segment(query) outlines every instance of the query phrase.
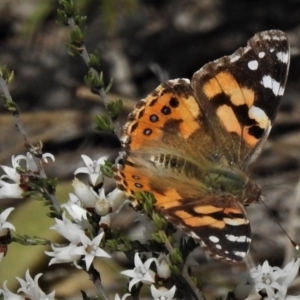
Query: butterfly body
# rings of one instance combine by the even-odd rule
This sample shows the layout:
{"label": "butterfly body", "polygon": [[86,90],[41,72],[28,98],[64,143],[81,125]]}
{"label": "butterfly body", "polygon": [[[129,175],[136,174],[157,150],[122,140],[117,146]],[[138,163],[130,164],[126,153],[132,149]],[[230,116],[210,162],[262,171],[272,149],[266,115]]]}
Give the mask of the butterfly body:
{"label": "butterfly body", "polygon": [[207,64],[193,75],[191,82],[187,79],[170,80],[160,85],[148,96],[139,102],[125,124],[121,141],[125,150],[122,163],[115,167],[115,178],[119,187],[132,199],[136,198],[135,193],[140,191],[153,193],[155,200],[155,207],[170,221],[199,241],[214,257],[228,260],[239,261],[248,253],[251,237],[251,230],[245,207],[253,202],[259,202],[261,195],[259,187],[249,179],[247,172],[249,164],[256,158],[269,133],[284,89],[289,63],[289,50],[286,37],[280,30],[261,32],[250,39],[247,46],[239,49],[233,54]]}

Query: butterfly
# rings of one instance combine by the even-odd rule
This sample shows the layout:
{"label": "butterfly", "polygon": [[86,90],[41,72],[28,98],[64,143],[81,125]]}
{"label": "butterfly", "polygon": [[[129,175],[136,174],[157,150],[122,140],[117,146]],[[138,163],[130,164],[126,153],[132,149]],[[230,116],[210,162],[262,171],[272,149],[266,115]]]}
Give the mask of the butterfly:
{"label": "butterfly", "polygon": [[286,35],[277,29],[258,33],[248,41],[246,46],[237,50],[231,56],[226,56],[206,64],[192,76],[191,81],[187,79],[170,80],[161,84],[151,93],[137,104],[124,126],[121,141],[125,151],[121,161],[115,166],[115,177],[118,187],[131,199],[136,199],[136,192],[151,192],[155,199],[155,208],[169,221],[199,242],[206,252],[218,259],[232,261],[240,261],[248,254],[251,241],[251,228],[245,207],[254,202],[259,202],[261,198],[261,191],[258,185],[249,178],[247,171],[250,164],[257,158],[262,146],[269,134],[278,109],[280,98],[284,92],[289,66],[290,57],[289,46]]}

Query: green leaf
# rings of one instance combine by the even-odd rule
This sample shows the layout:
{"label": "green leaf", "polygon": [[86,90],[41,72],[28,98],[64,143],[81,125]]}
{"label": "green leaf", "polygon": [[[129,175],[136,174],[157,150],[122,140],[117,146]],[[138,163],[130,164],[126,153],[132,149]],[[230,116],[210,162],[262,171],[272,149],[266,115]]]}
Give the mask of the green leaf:
{"label": "green leaf", "polygon": [[92,92],[96,94],[98,94],[100,89],[104,87],[103,74],[102,72],[98,73],[95,69],[90,69],[88,73],[84,78],[84,79],[86,83],[91,89]]}
{"label": "green leaf", "polygon": [[111,120],[108,116],[104,115],[98,115],[96,121],[96,129],[97,129],[101,131],[106,131],[113,132],[113,127],[111,121]]}
{"label": "green leaf", "polygon": [[112,87],[113,83],[113,80],[112,77],[109,83],[106,87],[105,89],[105,93],[108,93]]}
{"label": "green leaf", "polygon": [[1,99],[4,103],[4,107],[9,111],[15,114],[18,113],[19,113],[19,108],[17,104],[13,101],[9,99],[8,99],[3,95],[2,94]]}
{"label": "green leaf", "polygon": [[113,165],[114,164],[107,160],[106,160],[104,165],[101,165],[100,168],[101,171],[106,177],[111,178],[113,177],[114,173],[112,169]]}
{"label": "green leaf", "polygon": [[100,57],[98,53],[94,53],[89,54],[89,66],[90,68],[94,68],[95,70],[99,70],[100,68]]}
{"label": "green leaf", "polygon": [[6,65],[0,67],[0,76],[7,82],[11,82],[14,77],[14,72],[9,70]]}
{"label": "green leaf", "polygon": [[120,99],[113,101],[109,102],[107,106],[107,110],[112,119],[113,119],[117,118],[119,114],[122,109],[123,105],[123,103],[121,99]]}

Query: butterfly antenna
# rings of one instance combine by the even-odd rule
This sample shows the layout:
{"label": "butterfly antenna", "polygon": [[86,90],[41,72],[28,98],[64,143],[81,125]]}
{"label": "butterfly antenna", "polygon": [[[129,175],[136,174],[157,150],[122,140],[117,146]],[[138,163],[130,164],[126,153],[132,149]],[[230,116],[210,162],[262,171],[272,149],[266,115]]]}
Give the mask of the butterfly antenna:
{"label": "butterfly antenna", "polygon": [[[286,231],[278,221],[276,221],[279,226],[283,232],[287,237],[288,238],[295,249],[298,250],[300,249],[299,245],[290,237]],[[267,205],[262,198],[262,196],[260,200],[260,201],[267,209],[271,217],[275,220],[275,216],[274,214]]]}

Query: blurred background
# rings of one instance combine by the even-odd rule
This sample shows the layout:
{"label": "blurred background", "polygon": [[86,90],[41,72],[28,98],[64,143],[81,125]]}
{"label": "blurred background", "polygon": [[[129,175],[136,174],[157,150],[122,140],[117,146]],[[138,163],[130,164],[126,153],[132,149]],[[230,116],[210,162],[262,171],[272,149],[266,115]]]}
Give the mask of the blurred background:
{"label": "blurred background", "polygon": [[[281,266],[285,259],[299,256],[293,250],[287,238],[276,223],[279,222],[296,242],[300,243],[299,193],[297,187],[300,176],[300,0],[249,1],[237,0],[74,0],[81,13],[87,16],[85,44],[89,52],[99,51],[106,82],[113,78],[114,82],[109,98],[113,100],[120,99],[124,100],[124,109],[119,121],[123,123],[136,102],[154,89],[162,80],[181,77],[188,78],[207,62],[232,53],[247,42],[256,32],[271,29],[280,29],[286,32],[290,41],[292,58],[287,86],[275,124],[261,155],[251,169],[252,176],[262,187],[266,203],[275,217],[271,218],[268,211],[262,204],[254,204],[248,209],[253,231],[252,258],[256,264],[268,259],[271,265]],[[80,154],[86,154],[94,159],[107,154],[114,160],[121,148],[116,136],[95,132],[95,116],[105,111],[98,97],[91,93],[82,80],[88,69],[81,59],[69,56],[65,45],[68,39],[69,29],[56,24],[57,1],[21,0],[0,0],[0,65],[6,65],[15,72],[15,79],[9,86],[11,94],[22,111],[21,117],[32,141],[39,139],[44,143],[44,151],[53,153],[57,160],[47,168],[47,176],[61,179],[58,195],[62,202],[67,201],[67,193],[72,191],[70,184],[75,169],[82,165]],[[23,277],[26,269],[30,268],[32,276],[42,271],[45,275],[40,279],[42,287],[56,290],[57,299],[77,299],[79,290],[94,291],[86,273],[59,264],[46,269],[48,261],[43,252],[48,249],[42,246],[28,247],[11,244],[6,259],[0,264],[0,285],[7,279],[12,290],[18,285],[15,276]],[[2,208],[13,205],[17,208],[11,219],[19,234],[37,235],[56,239],[49,227],[53,223],[51,219],[45,220],[44,215],[48,210],[36,201],[12,201],[8,199],[0,202]],[[226,265],[215,262],[208,263],[200,249],[196,256],[200,274],[204,274],[203,289],[212,295],[223,295],[234,286],[238,277],[245,268],[244,264]],[[10,165],[11,156],[24,153],[25,149],[21,135],[15,130],[13,117],[0,107],[0,165]],[[121,269],[118,265],[105,265],[101,264],[103,283],[113,292],[116,286],[113,280]],[[300,285],[299,281],[294,285],[299,295]],[[118,223],[126,222],[126,214]]]}

